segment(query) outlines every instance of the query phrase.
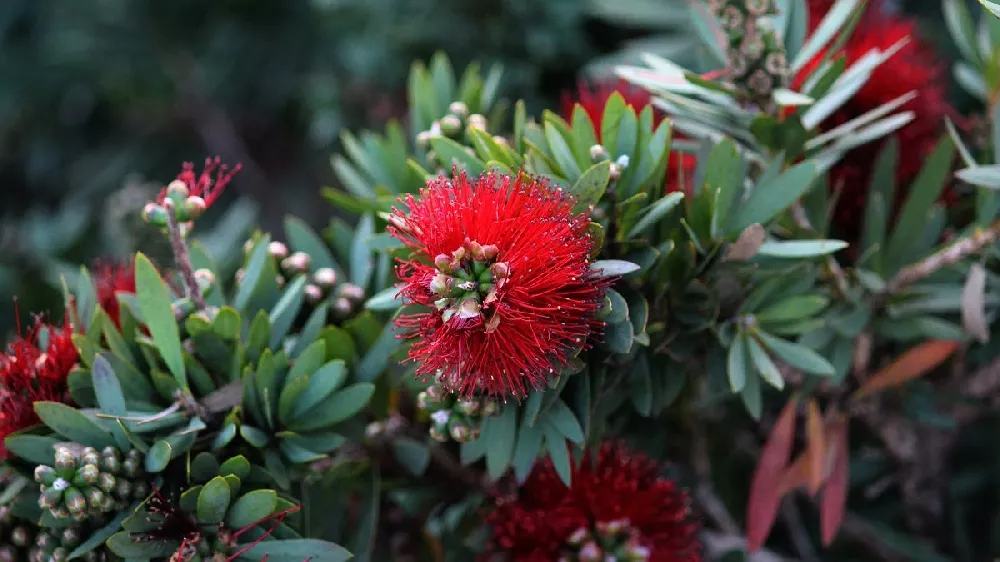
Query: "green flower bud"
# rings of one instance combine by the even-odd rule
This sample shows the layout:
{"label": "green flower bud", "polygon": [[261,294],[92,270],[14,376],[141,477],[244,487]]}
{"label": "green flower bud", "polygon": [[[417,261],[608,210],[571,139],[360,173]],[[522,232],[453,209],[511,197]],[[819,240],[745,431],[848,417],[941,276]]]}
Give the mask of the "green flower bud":
{"label": "green flower bud", "polygon": [[149,486],[144,482],[140,481],[133,484],[133,488],[132,493],[133,498],[140,500],[144,499],[148,496],[149,492]]}
{"label": "green flower bud", "polygon": [[122,463],[121,469],[123,474],[127,477],[132,478],[136,477],[139,471],[139,465],[138,461],[132,458],[126,458]]}
{"label": "green flower bud", "polygon": [[429,433],[430,437],[436,441],[443,443],[448,441],[449,439],[448,433],[443,429],[436,426],[430,426]]}
{"label": "green flower bud", "polygon": [[71,486],[66,489],[64,493],[64,500],[66,507],[70,512],[73,515],[84,512],[87,507],[87,503],[81,491],[77,488]]}
{"label": "green flower bud", "polygon": [[69,449],[65,448],[57,448],[55,455],[55,469],[61,473],[71,473],[76,470],[77,459]]}
{"label": "green flower bud", "polygon": [[173,200],[178,204],[184,201],[190,194],[189,189],[185,182],[178,180],[174,180],[166,187],[166,196]]}
{"label": "green flower bud", "polygon": [[92,485],[96,483],[100,475],[100,471],[95,464],[86,464],[79,469],[73,480],[73,485],[82,487],[88,485]]}
{"label": "green flower bud", "polygon": [[49,550],[55,547],[56,543],[55,538],[48,534],[43,532],[39,534],[36,538],[35,542],[35,546],[43,550]]}
{"label": "green flower bud", "polygon": [[450,435],[457,443],[464,443],[471,440],[471,428],[467,425],[459,423],[457,424],[450,425],[449,430]]}
{"label": "green flower bud", "polygon": [[426,149],[430,144],[432,137],[431,133],[428,131],[420,131],[416,136],[416,143],[419,148]]}
{"label": "green flower bud", "polygon": [[91,486],[91,488],[86,489],[86,499],[89,506],[95,510],[102,511],[104,506],[105,494],[100,490]]}
{"label": "green flower bud", "polygon": [[142,212],[142,217],[145,222],[154,226],[163,227],[167,226],[167,213],[165,209],[156,203],[151,202],[146,204]]}
{"label": "green flower bud", "polygon": [[475,416],[479,412],[481,405],[479,401],[475,400],[461,400],[456,403],[456,408],[458,412],[466,416]]}
{"label": "green flower bud", "polygon": [[610,154],[604,146],[600,144],[595,144],[590,147],[589,151],[589,155],[592,162],[597,163],[606,160],[610,158]]}
{"label": "green flower bud", "polygon": [[117,497],[123,499],[130,498],[132,490],[132,484],[128,480],[122,479],[118,479],[115,491]]}
{"label": "green flower bud", "polygon": [[468,117],[468,124],[469,128],[478,129],[483,131],[487,131],[487,119],[483,115],[479,114],[473,114]]}
{"label": "green flower bud", "polygon": [[603,550],[594,541],[590,541],[582,546],[578,554],[578,560],[581,562],[603,562],[605,559]]}
{"label": "green flower bud", "polygon": [[326,290],[331,289],[335,284],[337,279],[335,270],[334,269],[327,267],[317,269],[312,278],[314,284],[320,288]]}
{"label": "green flower bud", "polygon": [[448,112],[462,118],[466,118],[469,114],[469,109],[466,103],[459,101],[455,101],[448,105]]}
{"label": "green flower bud", "polygon": [[82,541],[82,536],[78,529],[74,527],[68,527],[62,531],[61,538],[62,546],[69,547],[74,547],[79,545]]}
{"label": "green flower bud", "polygon": [[351,283],[344,283],[337,289],[337,296],[347,299],[353,303],[355,303],[363,301],[365,297],[365,291],[360,287]]}
{"label": "green flower bud", "polygon": [[307,302],[314,305],[322,301],[324,295],[322,289],[316,285],[312,284],[307,284],[304,289],[304,294]]}
{"label": "green flower bud", "polygon": [[11,543],[16,547],[27,547],[31,542],[31,536],[30,532],[26,527],[18,526],[13,529],[10,534]]}
{"label": "green flower bud", "polygon": [[484,417],[490,417],[496,415],[499,411],[499,405],[496,401],[492,400],[488,400],[483,404],[482,415]]}
{"label": "green flower bud", "polygon": [[50,556],[50,562],[64,562],[68,560],[68,556],[69,552],[67,548],[63,547],[56,547],[52,552]]}
{"label": "green flower bud", "polygon": [[[58,476],[55,470],[51,467],[44,465],[40,465],[35,467],[34,476],[34,480],[39,483],[46,486],[51,486]],[[0,516],[0,522],[3,522],[3,518]],[[0,506],[0,510],[4,509]]]}
{"label": "green flower bud", "polygon": [[461,131],[462,125],[462,120],[456,115],[449,114],[441,118],[439,122],[442,133],[448,137],[454,137]]}
{"label": "green flower bud", "polygon": [[204,213],[208,206],[206,202],[202,197],[196,196],[189,196],[179,207],[179,214],[187,221],[195,219],[199,217]]}
{"label": "green flower bud", "polygon": [[98,453],[96,449],[92,447],[85,447],[82,451],[80,456],[81,464],[91,464],[95,465],[99,464],[99,457]]}
{"label": "green flower bud", "polygon": [[311,257],[306,252],[296,252],[281,261],[281,268],[288,274],[303,273],[308,272],[311,264]]}
{"label": "green flower bud", "polygon": [[349,318],[353,310],[353,306],[351,302],[345,298],[340,298],[333,300],[332,308],[335,318],[342,320]]}
{"label": "green flower bud", "polygon": [[97,484],[100,489],[106,493],[110,493],[114,490],[117,483],[116,479],[113,475],[106,473],[101,473]]}

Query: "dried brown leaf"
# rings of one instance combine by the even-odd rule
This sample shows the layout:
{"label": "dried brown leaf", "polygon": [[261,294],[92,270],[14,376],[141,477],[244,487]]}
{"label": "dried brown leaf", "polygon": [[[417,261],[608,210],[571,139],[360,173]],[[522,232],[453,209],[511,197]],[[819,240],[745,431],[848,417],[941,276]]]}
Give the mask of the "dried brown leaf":
{"label": "dried brown leaf", "polygon": [[836,450],[832,471],[824,486],[819,499],[821,540],[824,546],[829,546],[843,521],[846,508],[848,487],[849,453],[847,432],[848,428],[846,420],[842,419],[835,422],[832,443]]}
{"label": "dried brown leaf", "polygon": [[940,365],[954,353],[960,344],[956,341],[938,340],[932,340],[919,345],[907,351],[890,364],[878,371],[855,392],[852,398],[856,399],[868,396],[884,389],[897,386],[925,375]]}
{"label": "dried brown leaf", "polygon": [[763,545],[769,535],[777,514],[782,496],[780,492],[785,473],[788,467],[795,434],[797,400],[793,397],[783,409],[762,449],[760,458],[752,480],[746,513],[748,550],[752,553],[758,551]]}
{"label": "dried brown leaf", "polygon": [[749,226],[741,233],[737,239],[727,250],[725,256],[725,261],[745,261],[749,260],[755,256],[765,241],[766,237],[766,231],[762,225],[758,223],[754,223]]}
{"label": "dried brown leaf", "polygon": [[807,415],[807,429],[808,481],[809,494],[814,497],[821,487],[826,474],[826,442],[823,422],[819,408],[815,401],[811,399],[808,404]]}

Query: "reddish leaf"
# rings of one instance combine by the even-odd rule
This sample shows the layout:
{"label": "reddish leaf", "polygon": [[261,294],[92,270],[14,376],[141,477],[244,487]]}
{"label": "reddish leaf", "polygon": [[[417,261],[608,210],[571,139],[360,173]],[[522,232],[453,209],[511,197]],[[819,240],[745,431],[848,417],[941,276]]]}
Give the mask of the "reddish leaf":
{"label": "reddish leaf", "polygon": [[832,436],[831,444],[835,449],[835,460],[833,464],[832,471],[824,486],[819,499],[820,515],[820,527],[823,546],[829,546],[836,534],[844,518],[848,488],[849,451],[848,447],[847,422],[843,419],[839,419],[836,423]]}
{"label": "reddish leaf", "polygon": [[793,398],[786,404],[772,430],[763,448],[751,485],[746,514],[748,550],[752,553],[760,549],[768,536],[775,520],[782,496],[780,492],[790,457],[795,434],[795,428],[797,400]]}
{"label": "reddish leaf", "polygon": [[781,497],[792,491],[805,486],[808,482],[809,476],[809,463],[808,451],[804,451],[796,457],[795,461],[784,471],[778,491]]}
{"label": "reddish leaf", "polygon": [[807,417],[807,432],[808,442],[807,446],[808,464],[808,482],[810,495],[814,497],[821,487],[826,474],[826,442],[823,423],[819,408],[815,401],[811,399],[808,404]]}
{"label": "reddish leaf", "polygon": [[907,351],[893,362],[876,373],[855,392],[852,398],[857,399],[891,387],[900,385],[911,380],[921,377],[940,365],[955,352],[959,345],[958,341],[932,340],[919,345]]}

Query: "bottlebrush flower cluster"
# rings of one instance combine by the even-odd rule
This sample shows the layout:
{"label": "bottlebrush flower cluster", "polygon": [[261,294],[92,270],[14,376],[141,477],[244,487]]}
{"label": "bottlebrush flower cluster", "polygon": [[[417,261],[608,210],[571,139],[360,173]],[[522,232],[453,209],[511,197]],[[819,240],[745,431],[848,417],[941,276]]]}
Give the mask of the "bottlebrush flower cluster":
{"label": "bottlebrush flower cluster", "polygon": [[598,280],[589,269],[589,258],[593,243],[587,231],[591,219],[573,212],[574,200],[539,178],[491,173],[470,180],[463,172],[452,179],[441,177],[429,182],[417,197],[406,196],[406,211],[394,208],[388,231],[413,251],[414,257],[399,264],[397,271],[405,298],[430,310],[402,316],[397,322],[415,340],[408,354],[418,365],[415,373],[424,377],[435,376],[440,382],[463,395],[525,396],[528,390],[544,385],[554,368],[588,345],[588,339],[601,330],[602,323],[594,318],[606,281]]}
{"label": "bottlebrush flower cluster", "polygon": [[136,283],[133,263],[130,261],[121,263],[105,262],[99,262],[94,269],[94,276],[95,286],[98,303],[107,314],[116,327],[120,328],[120,304],[117,296],[119,293],[134,294],[136,290]]}
{"label": "bottlebrush flower cluster", "polygon": [[34,402],[43,401],[67,402],[67,378],[78,358],[78,352],[72,340],[72,327],[68,322],[60,327],[44,323],[39,319],[26,335],[20,336],[8,346],[7,352],[0,355],[0,461],[8,455],[3,442],[8,435],[27,428],[40,421],[33,407]]}
{"label": "bottlebrush flower cluster", "polygon": [[606,442],[594,453],[588,452],[572,472],[572,485],[568,488],[563,484],[550,459],[540,460],[523,485],[510,497],[496,497],[494,510],[486,517],[493,531],[492,548],[519,562],[555,562],[563,560],[609,560],[663,562],[700,562],[702,555],[697,535],[701,527],[693,516],[688,495],[669,480],[659,477],[659,467],[643,455],[630,452],[619,443]]}

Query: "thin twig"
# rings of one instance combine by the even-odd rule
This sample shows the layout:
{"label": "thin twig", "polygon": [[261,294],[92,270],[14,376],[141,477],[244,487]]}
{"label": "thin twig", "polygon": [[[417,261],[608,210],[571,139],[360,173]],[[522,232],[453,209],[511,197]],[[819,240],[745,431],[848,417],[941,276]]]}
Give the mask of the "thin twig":
{"label": "thin twig", "polygon": [[175,216],[175,209],[172,201],[168,197],[163,204],[166,211],[167,219],[167,228],[174,259],[182,278],[185,288],[186,296],[192,300],[197,310],[205,310],[206,304],[197,281],[190,258],[190,252]]}
{"label": "thin twig", "polygon": [[964,258],[980,251],[987,246],[1000,240],[1000,221],[996,221],[985,230],[978,230],[968,237],[963,238],[927,257],[915,264],[902,269],[887,285],[883,293],[887,296],[896,293],[905,287],[929,276],[939,270],[957,263]]}

